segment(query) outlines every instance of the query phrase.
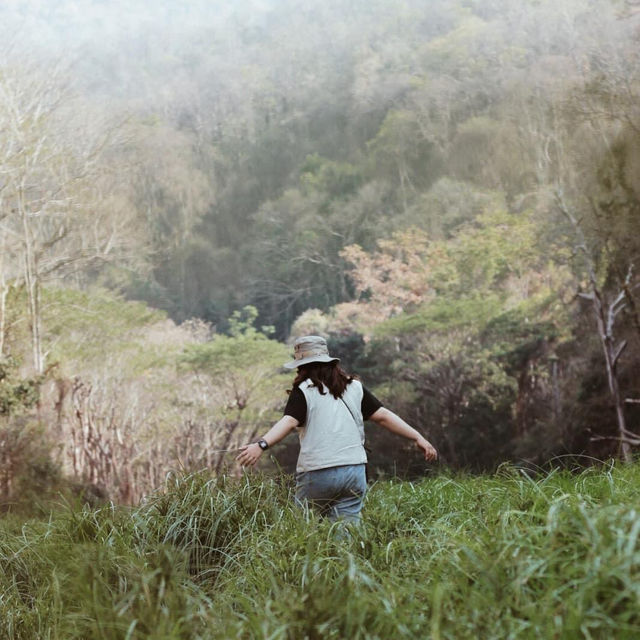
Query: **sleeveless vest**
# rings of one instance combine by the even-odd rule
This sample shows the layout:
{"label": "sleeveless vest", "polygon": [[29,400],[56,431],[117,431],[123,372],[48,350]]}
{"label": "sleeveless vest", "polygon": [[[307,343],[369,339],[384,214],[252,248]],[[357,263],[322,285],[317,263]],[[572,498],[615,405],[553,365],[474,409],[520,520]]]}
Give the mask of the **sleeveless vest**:
{"label": "sleeveless vest", "polygon": [[304,394],[307,406],[306,423],[299,428],[300,450],[296,471],[302,472],[338,466],[366,463],[367,458],[364,446],[364,422],[361,410],[363,391],[361,383],[355,379],[348,385],[341,399],[334,398],[325,386],[323,396],[310,380],[306,380],[298,386]]}

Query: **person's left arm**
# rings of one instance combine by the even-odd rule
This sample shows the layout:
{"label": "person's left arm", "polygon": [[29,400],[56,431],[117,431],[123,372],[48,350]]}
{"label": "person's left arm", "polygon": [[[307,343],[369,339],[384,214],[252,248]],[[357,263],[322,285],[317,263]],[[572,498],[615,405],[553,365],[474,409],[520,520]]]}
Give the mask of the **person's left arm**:
{"label": "person's left arm", "polygon": [[[275,423],[267,433],[262,438],[270,447],[280,441],[300,424],[298,419],[285,414],[279,421]],[[258,443],[254,442],[241,447],[241,452],[235,459],[243,466],[254,466],[264,452]]]}
{"label": "person's left arm", "polygon": [[391,432],[413,441],[416,445],[423,453],[425,460],[432,461],[437,459],[438,455],[436,450],[428,440],[396,414],[388,409],[382,407],[370,416],[370,419]]}

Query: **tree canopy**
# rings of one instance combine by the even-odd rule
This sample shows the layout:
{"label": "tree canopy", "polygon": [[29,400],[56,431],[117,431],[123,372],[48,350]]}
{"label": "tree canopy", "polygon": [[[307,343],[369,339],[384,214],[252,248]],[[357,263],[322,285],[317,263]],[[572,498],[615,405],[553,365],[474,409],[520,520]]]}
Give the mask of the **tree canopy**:
{"label": "tree canopy", "polygon": [[[640,16],[633,3],[586,0],[524,2],[516,0],[276,1],[174,3],[169,0],[122,2],[20,0],[0,6],[0,127],[4,142],[0,151],[0,362],[14,362],[2,395],[15,400],[20,384],[41,383],[57,434],[76,438],[65,462],[121,487],[126,500],[138,478],[157,479],[172,459],[191,466],[223,464],[203,451],[237,444],[272,419],[285,384],[277,372],[292,334],[319,332],[387,403],[434,437],[450,464],[484,469],[511,457],[537,464],[566,455],[628,455],[637,444],[638,407],[640,212]],[[138,462],[120,470],[112,463],[116,448]],[[392,455],[380,444],[379,469],[393,468]],[[77,439],[97,428],[92,442]]]}

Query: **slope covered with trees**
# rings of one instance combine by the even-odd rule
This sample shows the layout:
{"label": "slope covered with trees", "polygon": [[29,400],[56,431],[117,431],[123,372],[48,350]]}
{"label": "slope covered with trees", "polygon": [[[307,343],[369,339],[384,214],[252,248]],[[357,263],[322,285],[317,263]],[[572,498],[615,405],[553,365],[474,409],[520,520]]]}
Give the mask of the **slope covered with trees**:
{"label": "slope covered with trees", "polygon": [[[276,377],[284,340],[294,333],[320,332],[387,404],[429,433],[448,465],[489,468],[507,458],[538,464],[565,455],[630,457],[638,442],[640,331],[639,301],[640,94],[640,19],[635,3],[598,0],[522,2],[503,0],[264,2],[97,2],[23,0],[1,6],[0,113],[0,352],[11,399],[20,384],[40,386],[40,402],[12,401],[0,419],[8,433],[29,418],[61,443],[65,468],[130,502],[179,460],[187,468],[223,464],[211,451],[253,436],[283,403],[286,381]],[[376,433],[375,465],[391,471],[400,454]],[[100,422],[114,431],[108,446],[80,442]],[[137,462],[115,472],[110,457]],[[174,436],[185,451],[166,444]]]}

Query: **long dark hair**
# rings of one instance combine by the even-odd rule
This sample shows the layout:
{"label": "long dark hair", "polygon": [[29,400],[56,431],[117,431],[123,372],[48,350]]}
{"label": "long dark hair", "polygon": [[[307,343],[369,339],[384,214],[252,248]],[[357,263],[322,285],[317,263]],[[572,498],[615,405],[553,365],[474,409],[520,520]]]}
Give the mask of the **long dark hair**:
{"label": "long dark hair", "polygon": [[339,365],[337,361],[327,363],[317,362],[307,364],[299,367],[296,377],[293,383],[293,388],[298,388],[301,383],[308,379],[312,381],[312,386],[317,387],[321,395],[325,395],[324,387],[328,388],[331,394],[337,399],[341,398],[347,387],[357,376],[347,374]]}

